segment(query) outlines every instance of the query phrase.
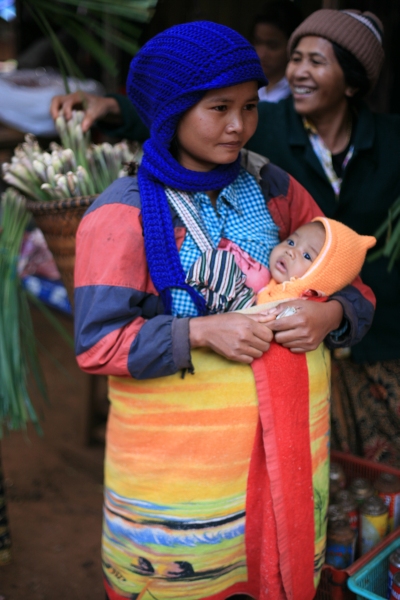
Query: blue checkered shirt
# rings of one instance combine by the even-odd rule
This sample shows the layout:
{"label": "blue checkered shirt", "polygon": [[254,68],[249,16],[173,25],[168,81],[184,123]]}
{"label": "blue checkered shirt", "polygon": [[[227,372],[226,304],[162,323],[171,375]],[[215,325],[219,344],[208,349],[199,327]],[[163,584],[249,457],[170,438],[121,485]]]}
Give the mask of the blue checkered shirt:
{"label": "blue checkered shirt", "polygon": [[[238,176],[234,182],[223,189],[218,196],[215,209],[206,193],[194,193],[192,197],[197,207],[216,248],[222,238],[228,239],[236,244],[253,258],[264,266],[268,267],[270,254],[273,247],[279,243],[278,228],[274,222],[267,208],[265,199],[255,178],[242,168]],[[172,315],[180,317],[198,316],[197,310],[188,293],[178,288],[172,288]],[[186,273],[202,253],[188,231],[180,251],[180,257],[183,268]]]}

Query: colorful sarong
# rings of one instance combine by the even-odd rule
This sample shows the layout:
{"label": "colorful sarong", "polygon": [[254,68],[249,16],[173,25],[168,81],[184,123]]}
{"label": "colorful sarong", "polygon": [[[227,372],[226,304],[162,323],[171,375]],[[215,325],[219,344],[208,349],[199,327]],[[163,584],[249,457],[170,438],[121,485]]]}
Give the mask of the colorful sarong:
{"label": "colorful sarong", "polygon": [[385,463],[400,469],[400,359],[370,363],[358,364],[349,358],[333,361],[332,372],[332,445],[335,449],[361,456],[371,460]]}
{"label": "colorful sarong", "polygon": [[[290,389],[291,401],[285,410],[284,396],[277,394],[273,399],[265,385],[263,362],[253,369],[246,365],[231,362],[205,349],[192,351],[195,375],[186,374],[145,381],[111,377],[108,382],[111,405],[107,435],[103,540],[103,559],[106,589],[110,599],[156,600],[222,600],[235,593],[248,594],[258,600],[288,598],[307,600],[313,596],[296,593],[296,559],[306,569],[307,589],[315,589],[323,555],[328,470],[329,368],[326,350],[321,346],[317,351],[299,357],[282,348],[277,349],[297,360],[295,387]],[[288,381],[293,375],[280,369],[275,374],[275,380]],[[261,401],[259,418],[257,392],[266,392],[272,403]],[[282,360],[271,346],[271,364],[276,371],[276,360]],[[299,393],[299,369],[307,383]],[[290,451],[282,453],[286,437]],[[296,557],[291,550],[292,541],[296,552],[305,543]],[[297,506],[304,496],[308,506]],[[291,456],[297,457],[297,463],[290,465]],[[296,478],[288,482],[285,472]],[[297,468],[305,468],[299,478]]]}

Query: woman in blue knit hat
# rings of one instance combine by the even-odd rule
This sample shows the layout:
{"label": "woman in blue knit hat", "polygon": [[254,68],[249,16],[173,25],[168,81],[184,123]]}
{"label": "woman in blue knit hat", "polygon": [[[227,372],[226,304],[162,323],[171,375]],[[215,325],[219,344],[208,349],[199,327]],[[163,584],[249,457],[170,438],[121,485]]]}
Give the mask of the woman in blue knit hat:
{"label": "woman in blue knit hat", "polygon": [[[233,311],[253,304],[255,293],[266,283],[269,254],[281,237],[321,213],[306,191],[287,174],[256,154],[240,152],[257,127],[258,88],[267,84],[255,50],[241,35],[226,27],[203,21],[172,27],[149,41],[132,61],[127,84],[128,94],[151,132],[137,176],[116,180],[87,211],[78,230],[75,281],[75,316],[77,361],[85,371],[109,376],[110,413],[107,431],[103,541],[104,579],[108,600],[143,599],[221,600],[240,593],[259,599],[312,599],[323,556],[324,530],[318,531],[318,556],[314,552],[313,520],[297,519],[296,540],[312,536],[311,553],[306,549],[292,560],[290,530],[280,502],[283,487],[272,491],[273,470],[267,473],[258,411],[256,386],[251,364],[270,348],[274,329],[285,329],[273,314],[250,317]],[[354,313],[352,287],[323,303],[296,302],[299,317],[288,336],[288,360],[317,347],[324,338],[332,346],[351,343],[360,335],[359,316],[370,301],[359,302]],[[328,436],[319,419],[329,426],[328,398],[318,386],[319,452],[326,457]],[[196,263],[202,276],[201,285],[193,284],[187,274]],[[295,410],[288,413],[284,430],[292,419],[297,430],[302,422]],[[302,465],[292,464],[298,476],[303,477]],[[305,493],[312,502],[312,489],[305,484]],[[304,575],[308,582],[302,586],[297,578]],[[326,484],[326,459],[321,477]],[[294,460],[305,460],[300,450]]]}

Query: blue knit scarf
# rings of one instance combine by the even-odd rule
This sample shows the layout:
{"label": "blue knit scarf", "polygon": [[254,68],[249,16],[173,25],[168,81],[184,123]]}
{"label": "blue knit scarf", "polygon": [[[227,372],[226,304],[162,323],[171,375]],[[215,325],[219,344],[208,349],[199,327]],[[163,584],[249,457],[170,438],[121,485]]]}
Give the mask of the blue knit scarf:
{"label": "blue knit scarf", "polygon": [[204,298],[185,282],[186,276],[181,264],[175,240],[171,212],[164,189],[165,186],[188,192],[223,189],[237,178],[240,168],[240,156],[234,163],[218,166],[207,173],[188,170],[178,163],[169,150],[179,120],[183,113],[197,103],[208,90],[231,86],[255,79],[260,87],[267,84],[258,58],[252,46],[238,33],[224,26],[208,22],[193,22],[168,29],[151,40],[142,48],[132,61],[127,83],[128,94],[143,120],[150,127],[151,137],[144,143],[144,155],[138,174],[146,257],[151,278],[163,301],[165,314],[171,314],[172,304],[171,287],[185,289],[193,299],[199,314],[207,314]]}

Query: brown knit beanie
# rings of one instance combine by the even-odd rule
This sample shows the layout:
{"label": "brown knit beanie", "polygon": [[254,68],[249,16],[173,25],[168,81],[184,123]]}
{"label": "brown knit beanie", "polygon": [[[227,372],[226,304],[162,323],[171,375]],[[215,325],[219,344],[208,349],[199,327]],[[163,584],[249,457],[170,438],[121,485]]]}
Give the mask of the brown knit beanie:
{"label": "brown knit beanie", "polygon": [[375,86],[384,60],[384,52],[382,47],[383,25],[376,15],[370,12],[363,12],[352,9],[344,10],[322,9],[313,13],[300,24],[290,37],[288,44],[289,57],[301,38],[307,36],[315,36],[322,37],[334,42],[348,51],[364,66],[370,85],[370,90]]}

